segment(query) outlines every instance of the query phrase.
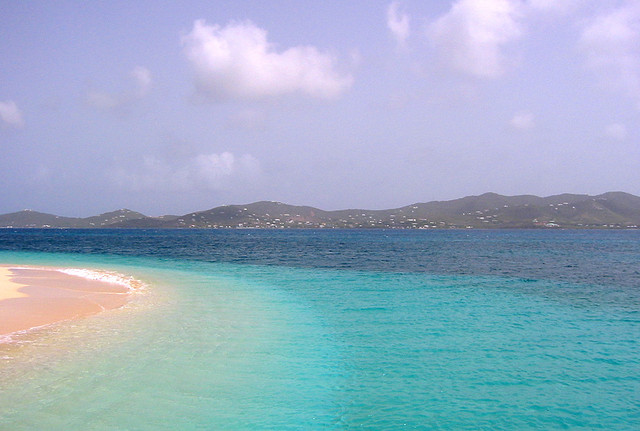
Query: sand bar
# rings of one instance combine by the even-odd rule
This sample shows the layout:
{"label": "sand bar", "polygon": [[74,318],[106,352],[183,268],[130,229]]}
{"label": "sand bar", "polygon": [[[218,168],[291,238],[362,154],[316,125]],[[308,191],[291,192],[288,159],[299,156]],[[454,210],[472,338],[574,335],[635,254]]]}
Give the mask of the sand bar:
{"label": "sand bar", "polygon": [[84,317],[106,310],[121,307],[126,303],[132,290],[125,285],[102,280],[98,280],[62,272],[55,268],[44,268],[13,266],[0,266],[0,335],[5,335],[66,320]]}

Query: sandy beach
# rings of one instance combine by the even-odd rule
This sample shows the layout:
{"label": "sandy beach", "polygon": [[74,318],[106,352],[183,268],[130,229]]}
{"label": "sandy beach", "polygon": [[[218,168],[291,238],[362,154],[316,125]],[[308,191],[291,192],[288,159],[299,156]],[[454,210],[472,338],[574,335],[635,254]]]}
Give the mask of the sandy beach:
{"label": "sandy beach", "polygon": [[0,266],[0,335],[4,335],[67,320],[89,316],[105,310],[121,307],[127,302],[131,290],[126,285],[62,272],[54,268],[43,268],[15,266]]}

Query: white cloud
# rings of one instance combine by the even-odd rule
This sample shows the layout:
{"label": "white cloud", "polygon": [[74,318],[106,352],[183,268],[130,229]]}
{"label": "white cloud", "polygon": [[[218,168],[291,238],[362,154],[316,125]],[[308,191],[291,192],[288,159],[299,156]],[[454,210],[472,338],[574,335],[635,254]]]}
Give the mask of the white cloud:
{"label": "white cloud", "polygon": [[137,66],[132,70],[131,74],[136,84],[136,94],[140,97],[144,97],[149,91],[151,87],[152,83],[151,72],[146,68],[141,66]]}
{"label": "white cloud", "polygon": [[132,189],[137,191],[152,190],[184,191],[194,189],[200,189],[221,190],[231,188],[234,184],[251,182],[261,175],[261,169],[260,162],[254,157],[248,154],[238,157],[229,151],[220,153],[203,154],[178,162],[171,162],[152,156],[145,157],[138,170],[117,169],[113,177],[119,186]]}
{"label": "white cloud", "polygon": [[529,0],[525,3],[533,9],[547,12],[565,13],[570,11],[578,6],[581,0]]}
{"label": "white cloud", "polygon": [[535,125],[535,119],[534,115],[528,112],[521,112],[515,114],[509,123],[515,128],[523,130],[532,129]]}
{"label": "white cloud", "polygon": [[206,186],[214,189],[222,187],[226,179],[232,176],[240,176],[242,177],[253,176],[260,172],[260,165],[258,160],[253,156],[246,154],[240,157],[235,156],[229,152],[224,152],[220,154],[212,154],[200,155],[195,158],[196,175],[199,180],[203,181]]}
{"label": "white cloud", "polygon": [[475,76],[487,78],[496,78],[504,73],[506,60],[503,50],[506,45],[520,37],[522,30],[519,20],[521,13],[521,2],[514,0],[458,0],[447,13],[428,26],[428,35],[445,59],[452,67]]}
{"label": "white cloud", "polygon": [[14,101],[8,100],[9,101],[0,102],[0,118],[4,127],[21,128],[24,126],[24,121],[22,113]]}
{"label": "white cloud", "polygon": [[99,109],[116,111],[127,107],[146,96],[149,92],[152,85],[152,78],[151,73],[147,68],[140,66],[136,66],[130,73],[133,85],[133,88],[114,94],[101,91],[90,91],[87,95],[86,100],[89,105]]}
{"label": "white cloud", "polygon": [[388,7],[387,12],[387,26],[398,43],[403,47],[410,33],[410,26],[408,14],[399,11],[399,5],[397,1],[393,1]]}
{"label": "white cloud", "polygon": [[609,137],[616,140],[621,141],[625,140],[627,136],[627,132],[626,127],[622,124],[618,123],[614,123],[609,125],[605,128],[605,134]]}
{"label": "white cloud", "polygon": [[598,73],[604,82],[640,100],[640,6],[637,2],[630,6],[622,7],[596,17],[583,29],[581,36],[581,43],[587,55],[587,64]]}
{"label": "white cloud", "polygon": [[182,39],[185,54],[194,69],[196,87],[205,96],[214,100],[221,100],[234,98],[247,99],[256,99],[293,93],[300,93],[321,98],[333,98],[338,96],[352,85],[352,76],[338,73],[336,69],[336,59],[329,54],[321,53],[313,46],[303,46],[293,47],[278,53],[275,46],[267,40],[267,32],[250,22],[238,23],[231,23],[224,27],[216,25],[208,25],[202,20],[196,20],[192,31]]}

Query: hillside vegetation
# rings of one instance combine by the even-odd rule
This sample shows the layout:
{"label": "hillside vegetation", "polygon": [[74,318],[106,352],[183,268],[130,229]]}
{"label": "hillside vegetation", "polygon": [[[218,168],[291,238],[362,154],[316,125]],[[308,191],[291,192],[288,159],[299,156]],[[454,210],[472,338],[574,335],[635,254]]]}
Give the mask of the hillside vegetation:
{"label": "hillside vegetation", "polygon": [[134,211],[123,209],[86,218],[63,217],[29,210],[0,215],[0,227],[9,228],[275,228],[403,228],[407,229],[452,228],[637,228],[640,224],[640,197],[621,192],[610,192],[595,196],[576,194],[565,194],[543,197],[529,195],[507,196],[491,193],[446,201],[435,201],[415,204],[395,209],[381,210],[354,209],[331,211],[305,206],[294,206],[278,202],[264,201],[243,205],[228,205],[178,216],[149,217]]}

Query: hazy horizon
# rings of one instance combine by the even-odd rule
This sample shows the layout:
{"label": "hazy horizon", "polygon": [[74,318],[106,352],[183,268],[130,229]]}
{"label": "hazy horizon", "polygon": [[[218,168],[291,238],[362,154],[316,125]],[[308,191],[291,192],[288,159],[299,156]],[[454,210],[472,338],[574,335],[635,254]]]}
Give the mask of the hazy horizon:
{"label": "hazy horizon", "polygon": [[331,210],[349,208],[382,209],[493,192],[505,195],[598,194],[617,190],[640,196],[640,2],[629,0],[499,0],[328,2],[286,1],[265,4],[251,1],[213,2],[14,2],[1,0],[0,137],[1,214],[26,209],[81,218],[125,207],[148,215],[181,214],[223,205],[270,200]]}

